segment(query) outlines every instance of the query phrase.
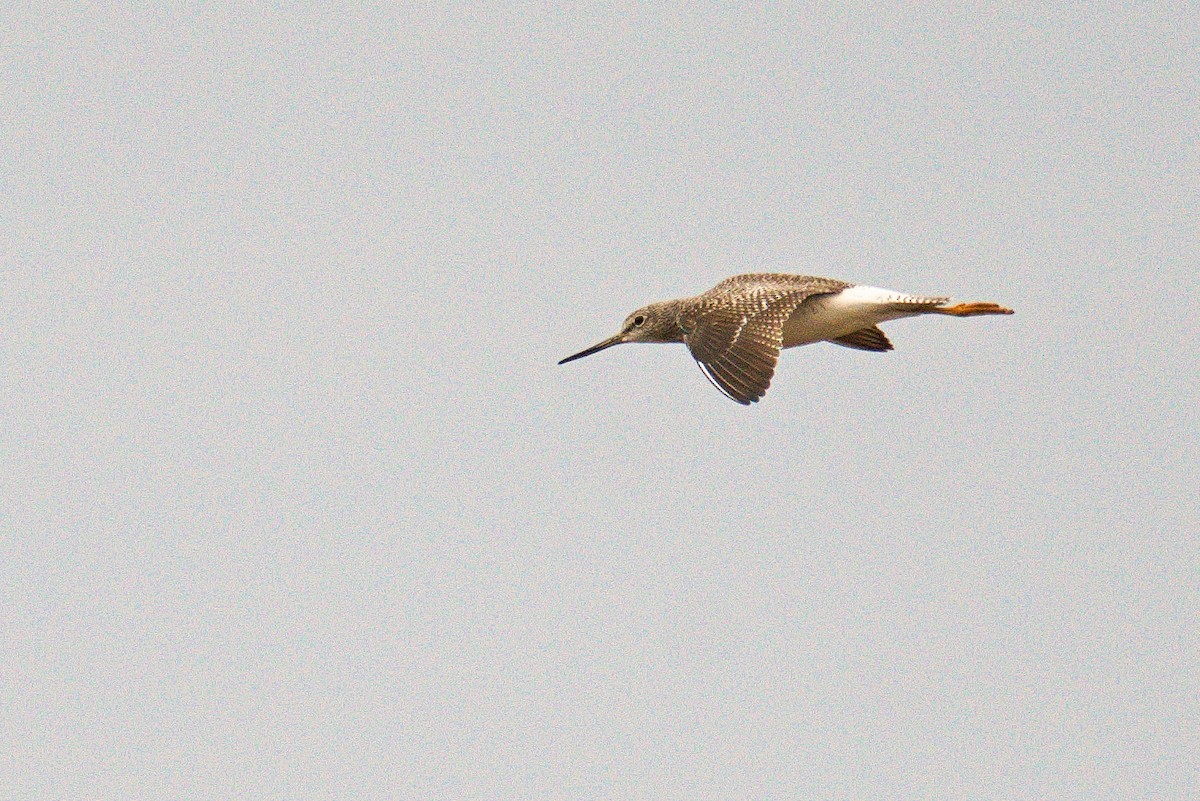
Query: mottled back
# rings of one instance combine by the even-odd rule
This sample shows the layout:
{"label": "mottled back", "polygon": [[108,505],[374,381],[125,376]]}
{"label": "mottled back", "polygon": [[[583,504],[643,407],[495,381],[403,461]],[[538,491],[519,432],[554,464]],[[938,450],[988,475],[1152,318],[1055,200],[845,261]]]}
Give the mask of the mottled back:
{"label": "mottled back", "polygon": [[799,305],[811,296],[838,292],[852,285],[833,279],[785,274],[758,273],[735,276],[724,280],[708,291],[698,296],[680,313],[679,324],[691,353],[712,383],[732,400],[745,404],[759,401],[769,387],[782,345],[784,324]]}

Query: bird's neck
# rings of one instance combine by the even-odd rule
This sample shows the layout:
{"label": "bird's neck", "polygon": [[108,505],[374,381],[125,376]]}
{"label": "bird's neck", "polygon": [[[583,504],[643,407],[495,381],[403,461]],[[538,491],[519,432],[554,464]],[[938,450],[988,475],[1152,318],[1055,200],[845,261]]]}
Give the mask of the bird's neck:
{"label": "bird's neck", "polygon": [[667,300],[657,304],[659,312],[658,317],[662,321],[660,330],[656,331],[655,341],[666,343],[681,343],[685,341],[685,333],[679,323],[679,314],[687,299]]}

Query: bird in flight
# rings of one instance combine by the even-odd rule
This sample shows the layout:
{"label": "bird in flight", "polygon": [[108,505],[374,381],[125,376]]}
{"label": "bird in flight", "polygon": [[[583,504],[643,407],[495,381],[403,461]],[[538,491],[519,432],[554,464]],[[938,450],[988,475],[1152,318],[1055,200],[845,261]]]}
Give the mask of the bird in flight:
{"label": "bird in flight", "polygon": [[1013,314],[1012,310],[987,301],[949,305],[949,298],[919,296],[827,278],[786,274],[756,273],[730,277],[698,296],[652,303],[629,314],[618,333],[559,362],[564,364],[619,344],[631,342],[685,343],[710,382],[729,398],[746,406],[761,399],[768,390],[781,349],[824,341],[864,351],[885,352],[894,348],[878,324],[896,319],[929,314],[963,317]]}

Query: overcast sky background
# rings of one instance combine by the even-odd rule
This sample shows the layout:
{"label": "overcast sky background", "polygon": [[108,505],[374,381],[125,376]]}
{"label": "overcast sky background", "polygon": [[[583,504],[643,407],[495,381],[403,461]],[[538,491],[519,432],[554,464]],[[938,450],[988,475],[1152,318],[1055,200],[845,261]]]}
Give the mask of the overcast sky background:
{"label": "overcast sky background", "polygon": [[[75,4],[5,11],[0,21],[0,288],[0,796],[6,799],[261,798],[539,799],[1190,798],[1200,797],[1200,433],[1200,269],[1200,15],[1182,3],[1044,4],[775,7],[522,4],[247,7]],[[903,320],[887,327],[897,351],[873,355],[822,344],[786,352],[764,402],[743,409],[709,386],[682,346],[624,346],[560,368],[554,362],[614,332],[628,312],[650,301],[699,293],[730,274],[763,270],[805,273],[1015,307],[1013,318]]]}

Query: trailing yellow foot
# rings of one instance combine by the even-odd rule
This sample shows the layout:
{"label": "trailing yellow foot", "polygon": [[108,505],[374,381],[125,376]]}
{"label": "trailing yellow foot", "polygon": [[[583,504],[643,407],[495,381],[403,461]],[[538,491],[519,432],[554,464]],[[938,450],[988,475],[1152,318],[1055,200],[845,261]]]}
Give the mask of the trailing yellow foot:
{"label": "trailing yellow foot", "polygon": [[954,306],[944,307],[938,307],[931,310],[935,313],[960,317],[965,317],[985,315],[996,315],[1001,314],[1005,315],[1014,314],[1013,310],[998,305],[994,303],[982,302],[961,303]]}

